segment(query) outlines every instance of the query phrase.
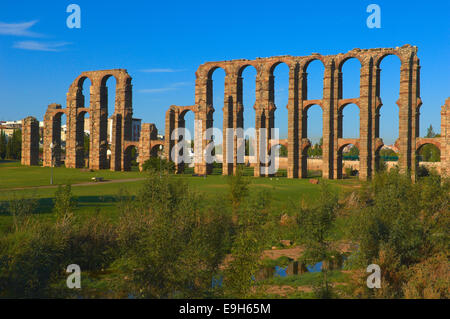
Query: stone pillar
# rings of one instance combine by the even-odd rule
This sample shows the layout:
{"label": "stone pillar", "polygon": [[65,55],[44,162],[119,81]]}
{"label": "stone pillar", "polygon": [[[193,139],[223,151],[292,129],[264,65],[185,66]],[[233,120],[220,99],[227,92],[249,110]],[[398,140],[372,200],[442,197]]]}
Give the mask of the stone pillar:
{"label": "stone pillar", "polygon": [[195,147],[194,152],[195,167],[194,170],[196,174],[204,175],[212,172],[212,164],[206,164],[205,153],[206,149],[211,141],[209,138],[207,139],[205,134],[207,129],[213,126],[213,114],[214,110],[213,106],[212,81],[206,74],[202,77],[197,75],[195,91],[195,99],[197,111],[195,115],[195,139],[194,143]]}
{"label": "stone pillar", "polygon": [[177,123],[176,118],[178,117],[175,110],[171,107],[166,113],[165,120],[165,142],[164,151],[166,159],[170,161],[175,161],[175,159],[171,157],[172,150],[176,142],[176,141],[171,139],[172,137],[172,132],[176,129],[176,125]]}
{"label": "stone pillar", "polygon": [[122,171],[122,155],[123,154],[122,147],[122,126],[123,128],[122,121],[122,114],[113,114],[111,117],[111,137],[110,135],[111,143],[111,148],[110,171]]}
{"label": "stone pillar", "polygon": [[361,67],[360,74],[360,95],[359,99],[360,117],[359,149],[359,157],[360,161],[359,176],[359,180],[366,180],[372,176],[372,151],[373,147],[372,128],[373,120],[372,109],[373,111],[372,102],[372,88],[371,84],[372,74],[372,61],[366,60]]}
{"label": "stone pillar", "polygon": [[295,66],[291,66],[289,70],[289,92],[287,109],[288,109],[288,157],[287,178],[298,178],[299,174],[299,113],[301,112],[299,109],[299,80],[298,76],[299,72],[299,66],[297,63]]}
{"label": "stone pillar", "polygon": [[[255,123],[259,121],[260,126],[257,130],[257,147],[258,153],[257,160],[258,162],[254,169],[259,166],[260,171],[258,176],[268,176],[268,157],[271,144],[271,132],[274,127],[274,113],[276,109],[274,101],[274,77],[268,69],[261,76],[259,80],[260,84],[259,91],[259,99],[258,104],[260,108],[260,113],[256,117]],[[260,129],[265,129],[265,136],[262,136]],[[260,163],[265,158],[266,163]]]}
{"label": "stone pillar", "polygon": [[445,102],[441,109],[441,175],[446,178],[450,178],[450,96]]}
{"label": "stone pillar", "polygon": [[[56,166],[60,166],[61,162],[61,115],[65,113],[62,109],[60,104],[50,104],[48,108],[44,117],[44,132],[43,155],[43,166],[46,167]],[[53,142],[53,164],[52,161],[52,151],[50,146]]]}
{"label": "stone pillar", "polygon": [[324,73],[323,94],[323,160],[322,177],[326,179],[333,179],[334,177],[337,158],[337,137],[334,129],[337,127],[337,116],[336,116],[338,93],[338,76],[334,61],[334,60],[330,58],[326,62]]}
{"label": "stone pillar", "polygon": [[[205,154],[208,152],[212,144],[212,139],[207,136],[206,132],[208,129],[213,127],[213,116],[214,108],[210,105],[206,105],[198,109],[200,110],[195,114],[195,139],[194,143],[195,147],[194,153],[195,163],[195,173],[200,175],[204,175],[211,174],[212,170],[212,163],[207,163]],[[201,148],[198,148],[197,145],[201,145]]]}
{"label": "stone pillar", "polygon": [[151,123],[143,123],[141,129],[141,133],[139,141],[139,151],[138,149],[139,157],[138,159],[139,163],[139,168],[142,172],[144,162],[148,160],[152,157],[152,140],[155,140],[157,135],[157,130],[155,125]]}
{"label": "stone pillar", "polygon": [[307,112],[308,108],[304,105],[304,101],[308,99],[307,92],[307,73],[302,71],[299,81],[299,98],[302,102],[298,113],[299,117],[298,121],[299,157],[299,162],[298,175],[302,178],[307,178],[307,149],[305,143],[307,143],[307,119],[308,117]]}
{"label": "stone pillar", "polygon": [[399,167],[401,172],[411,174],[412,165],[412,153],[415,153],[415,146],[412,145],[412,113],[415,108],[412,103],[412,92],[415,91],[413,80],[413,68],[411,59],[407,59],[402,62],[400,76],[400,96],[397,104],[399,108]]}
{"label": "stone pillar", "polygon": [[263,111],[258,106],[255,110],[255,151],[254,176],[256,177],[260,177],[261,175],[261,171],[260,152],[260,129],[265,126],[265,122],[263,119]]}
{"label": "stone pillar", "polygon": [[107,156],[107,114],[108,96],[107,87],[102,85],[103,86],[93,86],[91,97],[91,138],[90,158],[89,162],[91,169],[97,170],[106,168]]}
{"label": "stone pillar", "polygon": [[410,123],[410,133],[411,137],[410,146],[411,165],[410,167],[412,180],[416,180],[416,168],[418,164],[416,157],[416,140],[419,136],[420,122],[419,124],[420,116],[420,108],[422,104],[420,97],[420,63],[418,58],[415,54],[412,59],[411,82],[410,92],[411,98],[411,103],[410,112],[411,116]]}
{"label": "stone pillar", "polygon": [[[234,106],[233,111],[233,127],[235,130],[233,137],[233,159],[234,163],[233,168],[233,173],[236,174],[237,165],[245,163],[245,137],[243,132],[244,128],[244,118],[243,111],[244,113],[243,96],[243,79],[240,75],[237,78],[237,102]],[[238,133],[237,129],[241,129],[242,135]]]}
{"label": "stone pillar", "polygon": [[22,120],[22,141],[21,160],[21,164],[29,166],[34,165],[39,165],[39,123],[35,118],[30,116]]}
{"label": "stone pillar", "polygon": [[381,103],[381,99],[379,97],[380,74],[381,70],[372,60],[371,66],[371,70],[372,70],[368,88],[370,105],[372,113],[371,120],[372,125],[371,128],[371,171],[372,177],[376,172],[380,157],[376,147],[378,138],[380,140],[379,133],[379,127]]}
{"label": "stone pillar", "polygon": [[[238,78],[238,77],[233,74],[227,74],[225,78],[224,103],[223,112],[223,130],[222,153],[223,162],[222,169],[222,175],[232,175],[236,164],[236,158],[235,131],[234,129],[237,127],[237,117],[238,83],[239,79],[242,83],[242,78]],[[232,152],[232,155],[228,154]]]}

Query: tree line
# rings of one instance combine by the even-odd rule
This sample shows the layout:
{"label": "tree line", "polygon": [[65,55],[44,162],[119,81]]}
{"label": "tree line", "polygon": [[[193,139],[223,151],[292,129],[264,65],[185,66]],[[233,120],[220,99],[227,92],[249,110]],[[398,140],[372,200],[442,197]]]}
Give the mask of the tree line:
{"label": "tree line", "polygon": [[21,159],[22,137],[21,129],[16,129],[10,137],[6,136],[4,131],[1,132],[0,137],[0,159],[4,160],[5,159],[17,160]]}

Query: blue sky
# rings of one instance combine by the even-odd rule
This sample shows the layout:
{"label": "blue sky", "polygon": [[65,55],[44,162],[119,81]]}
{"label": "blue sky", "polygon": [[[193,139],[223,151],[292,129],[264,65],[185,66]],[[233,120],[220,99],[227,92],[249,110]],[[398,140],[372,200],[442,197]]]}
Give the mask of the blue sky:
{"label": "blue sky", "polygon": [[[440,108],[449,95],[450,27],[450,5],[448,1],[308,1],[131,1],[1,1],[0,8],[0,120],[20,119],[30,114],[42,120],[47,105],[54,102],[65,105],[67,88],[81,71],[116,68],[126,68],[133,78],[133,103],[135,116],[156,124],[160,131],[164,131],[164,114],[170,104],[189,105],[194,103],[195,70],[203,62],[282,55],[337,54],[356,48],[397,47],[407,43],[418,46],[421,63],[421,95],[423,102],[421,113],[421,135],[425,134],[427,125],[432,124],[436,131],[440,131]],[[394,56],[383,60],[381,94],[384,103],[381,116],[381,135],[388,144],[398,136],[398,109],[395,103],[398,96],[399,62]],[[280,128],[281,137],[285,137],[287,129],[287,66],[281,65],[275,70],[276,82],[276,126]],[[254,71],[248,68],[244,74],[244,99],[246,128],[254,125]],[[344,97],[358,97],[359,63],[350,59],[344,66]],[[222,128],[223,84],[223,72],[219,69],[213,74],[214,85],[215,123]],[[323,67],[313,63],[308,70],[309,76],[310,98],[321,97]],[[358,109],[354,106],[344,110],[344,137],[358,137]],[[321,109],[314,106],[309,112],[309,136],[314,140],[321,136]],[[368,14],[365,9],[371,2],[381,6],[381,29],[370,29],[365,25]],[[81,6],[81,29],[68,29],[66,8],[71,2]],[[108,86],[114,88],[114,80],[109,79]]]}

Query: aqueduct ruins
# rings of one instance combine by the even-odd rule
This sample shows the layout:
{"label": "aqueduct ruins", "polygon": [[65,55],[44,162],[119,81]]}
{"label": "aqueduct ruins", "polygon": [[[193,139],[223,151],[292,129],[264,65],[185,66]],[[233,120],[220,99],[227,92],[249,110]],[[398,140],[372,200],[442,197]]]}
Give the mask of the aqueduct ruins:
{"label": "aqueduct ruins", "polygon": [[[323,112],[323,158],[322,177],[332,179],[342,178],[342,149],[349,144],[355,144],[359,150],[360,165],[359,178],[365,180],[370,178],[376,169],[383,141],[379,136],[379,120],[382,103],[380,96],[380,63],[387,55],[395,55],[401,60],[399,98],[397,102],[399,109],[399,137],[396,143],[399,149],[399,168],[405,172],[410,172],[414,177],[417,164],[416,154],[422,145],[429,143],[436,145],[441,150],[441,173],[450,175],[450,99],[446,101],[441,113],[441,131],[442,137],[430,139],[419,138],[419,114],[422,103],[420,96],[420,66],[416,47],[407,45],[398,48],[354,49],[344,54],[328,55],[313,54],[309,56],[281,56],[249,60],[243,59],[201,64],[196,73],[195,96],[195,106],[171,106],[166,114],[166,150],[170,151],[177,142],[169,139],[174,130],[185,125],[184,114],[188,111],[194,112],[196,121],[195,144],[200,150],[194,152],[198,158],[194,170],[199,174],[209,174],[213,166],[207,163],[202,155],[212,140],[204,132],[213,126],[213,118],[212,73],[219,68],[225,71],[225,80],[223,118],[223,128],[224,140],[235,140],[231,147],[224,142],[222,147],[223,175],[233,174],[236,168],[238,143],[235,136],[229,138],[227,128],[243,128],[243,94],[242,73],[246,67],[251,66],[256,69],[255,115],[256,145],[270,145],[270,133],[266,134],[267,143],[260,143],[259,128],[274,128],[274,112],[276,108],[274,96],[274,68],[281,63],[286,63],[289,69],[288,128],[288,160],[287,177],[292,178],[304,178],[307,174],[307,149],[312,145],[307,135],[307,109],[313,105],[319,105]],[[357,58],[361,64],[360,75],[360,93],[358,98],[342,99],[343,82],[342,65],[350,58]],[[307,66],[314,60],[322,61],[325,69],[323,80],[323,97],[319,100],[308,100]],[[356,104],[360,111],[360,130],[358,139],[342,139],[342,109],[350,103]],[[254,176],[266,175],[259,158],[257,158]],[[261,153],[257,148],[256,157]],[[233,156],[226,155],[232,151]]]}
{"label": "aqueduct ruins", "polygon": [[[156,155],[156,149],[163,145],[166,158],[171,155],[173,148],[181,139],[176,130],[185,127],[185,114],[190,111],[194,113],[195,119],[195,173],[200,174],[210,174],[213,164],[206,162],[204,154],[212,144],[212,137],[204,133],[213,126],[213,95],[212,74],[218,67],[225,71],[223,122],[224,140],[233,141],[222,145],[223,175],[234,174],[238,161],[238,148],[243,144],[231,129],[244,128],[243,106],[243,70],[250,66],[256,68],[255,99],[256,165],[254,171],[255,177],[268,175],[259,157],[261,145],[268,148],[274,144],[269,130],[264,137],[260,136],[260,129],[274,128],[276,107],[274,95],[274,68],[283,62],[289,67],[288,118],[288,139],[284,142],[288,150],[287,177],[292,178],[305,178],[307,174],[307,150],[312,145],[307,135],[307,111],[313,105],[321,106],[323,114],[323,150],[322,177],[330,179],[342,178],[342,149],[351,143],[359,149],[359,178],[365,180],[370,178],[376,170],[383,141],[379,136],[379,120],[382,103],[380,96],[380,63],[387,55],[396,55],[400,60],[400,90],[397,104],[399,108],[399,137],[396,142],[399,152],[398,167],[404,172],[410,172],[414,178],[418,162],[416,158],[419,149],[426,144],[435,144],[441,151],[441,174],[450,176],[450,98],[446,100],[441,112],[441,137],[429,139],[419,137],[419,116],[422,103],[420,96],[420,67],[416,46],[405,45],[398,48],[354,49],[344,54],[331,55],[285,56],[204,63],[197,69],[195,87],[195,104],[190,106],[170,106],[166,113],[164,141],[157,139],[157,127],[153,124],[143,124],[139,142],[131,141],[132,95],[131,78],[125,69],[120,69],[84,72],[72,83],[67,94],[67,107],[63,108],[58,104],[49,105],[44,118],[44,145],[43,166],[59,165],[61,157],[61,115],[65,114],[67,126],[65,167],[78,168],[85,167],[84,140],[84,114],[90,114],[90,138],[89,167],[93,169],[130,170],[130,147],[137,147],[141,166],[146,159]],[[23,148],[22,164],[35,166],[38,161],[38,134],[36,137],[36,120],[30,117],[23,120]],[[361,64],[359,98],[343,99],[343,85],[342,66],[347,60],[355,57]],[[324,68],[322,100],[308,99],[307,67],[314,60],[322,61]],[[360,111],[359,138],[352,139],[343,138],[342,110],[350,103],[357,105]],[[115,107],[113,115],[110,142],[107,141],[108,101],[108,90],[106,82],[110,76],[116,79]],[[84,105],[83,82],[87,79],[91,80],[90,105]],[[111,158],[107,161],[107,145],[110,144]],[[183,171],[184,163],[178,165],[178,171]]]}

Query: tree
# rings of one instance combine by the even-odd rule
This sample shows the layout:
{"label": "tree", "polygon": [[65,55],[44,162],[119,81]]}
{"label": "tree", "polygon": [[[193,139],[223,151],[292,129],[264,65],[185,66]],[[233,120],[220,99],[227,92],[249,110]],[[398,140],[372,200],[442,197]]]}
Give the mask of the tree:
{"label": "tree", "polygon": [[312,147],[309,148],[307,152],[308,153],[308,157],[317,157],[322,156],[323,138],[324,137],[321,137],[319,143],[317,143]]}
{"label": "tree", "polygon": [[71,185],[67,185],[65,186],[59,185],[57,190],[55,193],[55,198],[53,202],[54,207],[54,211],[56,215],[59,220],[66,220],[70,219],[73,215],[73,211],[76,206],[76,200],[73,196],[71,190]]}
{"label": "tree", "polygon": [[242,165],[238,165],[236,170],[236,174],[228,177],[229,193],[228,192],[229,199],[231,203],[233,220],[237,224],[238,212],[239,208],[243,200],[248,196],[249,192],[249,188],[250,180],[244,176],[244,168]]}
{"label": "tree", "polygon": [[421,147],[419,151],[419,155],[421,156],[421,160],[425,162],[439,162],[440,160],[440,151],[435,145],[431,144],[425,144],[425,145]]}
{"label": "tree", "polygon": [[85,158],[88,154],[89,156],[90,148],[90,135],[88,133],[84,133],[84,150]]}
{"label": "tree", "polygon": [[318,297],[327,298],[331,298],[331,288],[328,279],[327,273],[332,263],[339,258],[339,253],[333,248],[331,235],[336,217],[338,205],[338,199],[337,194],[333,191],[328,183],[321,182],[320,198],[317,205],[311,208],[302,208],[297,217],[297,222],[299,226],[299,239],[305,246],[305,250],[301,260],[306,264],[314,264],[318,262],[322,262],[322,281],[320,287],[316,292]]}
{"label": "tree", "polygon": [[212,291],[211,280],[218,270],[219,265],[225,256],[225,248],[230,246],[226,242],[230,232],[228,228],[231,223],[229,216],[219,201],[215,202],[216,207],[209,209],[205,207],[203,198],[197,193],[185,182],[179,179],[171,179],[168,174],[159,175],[152,171],[144,185],[132,202],[127,205],[122,205],[118,228],[118,237],[119,249],[117,253],[118,258],[114,263],[113,268],[127,274],[125,279],[123,275],[117,277],[117,285],[135,297],[152,298],[198,298],[208,296]]}
{"label": "tree", "polygon": [[282,157],[287,157],[288,155],[288,151],[286,146],[282,145],[280,145],[279,148],[279,156]]}
{"label": "tree", "polygon": [[0,157],[2,160],[5,159],[7,152],[7,140],[6,135],[4,131],[2,131],[0,137]]}
{"label": "tree", "polygon": [[432,138],[436,137],[436,133],[435,133],[433,128],[431,124],[430,125],[427,130],[427,134],[424,136],[427,138]]}
{"label": "tree", "polygon": [[381,289],[367,289],[364,281],[360,281],[361,288],[367,296],[390,298],[403,298],[405,282],[410,278],[409,269],[434,255],[447,250],[449,237],[447,230],[449,226],[448,209],[450,202],[449,183],[441,180],[439,176],[432,175],[413,183],[410,177],[394,169],[377,175],[369,185],[364,186],[359,195],[359,209],[354,212],[349,230],[351,236],[359,245],[356,264],[365,269],[369,264],[376,264],[380,266],[383,283]]}
{"label": "tree", "polygon": [[17,160],[21,158],[21,129],[17,129],[15,130],[14,130],[12,135],[8,140],[6,148],[6,158],[10,159],[14,159]]}

